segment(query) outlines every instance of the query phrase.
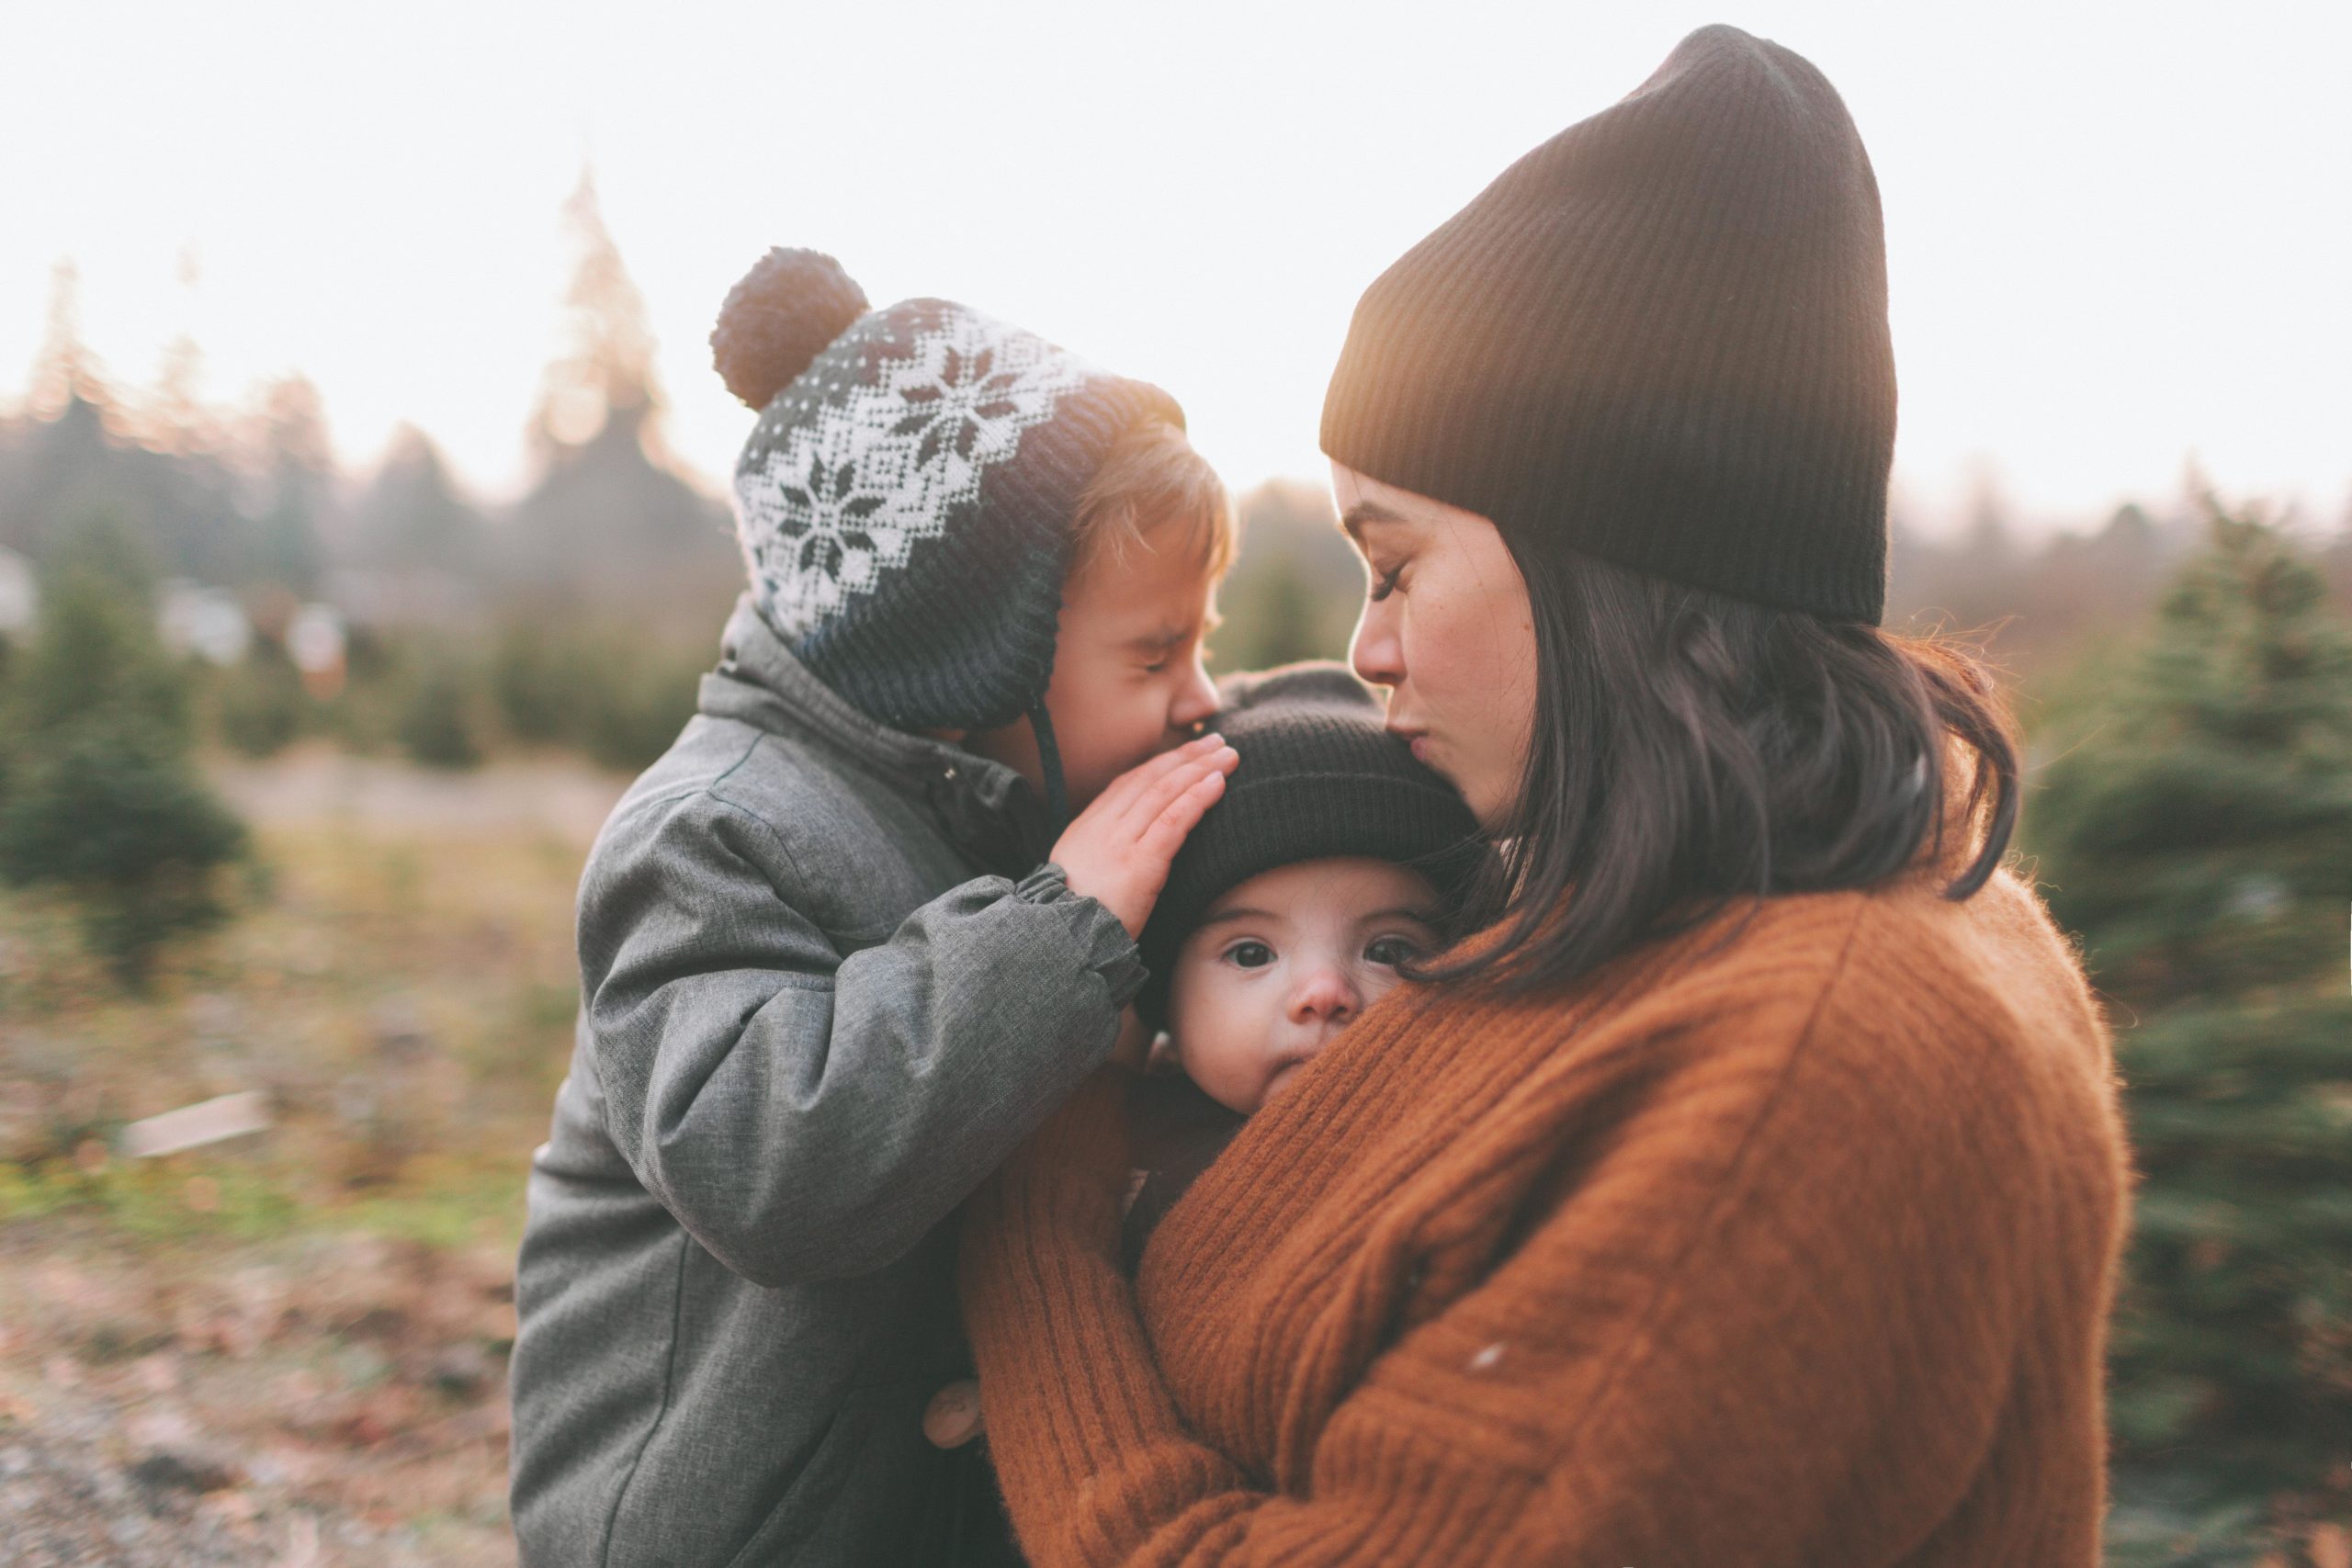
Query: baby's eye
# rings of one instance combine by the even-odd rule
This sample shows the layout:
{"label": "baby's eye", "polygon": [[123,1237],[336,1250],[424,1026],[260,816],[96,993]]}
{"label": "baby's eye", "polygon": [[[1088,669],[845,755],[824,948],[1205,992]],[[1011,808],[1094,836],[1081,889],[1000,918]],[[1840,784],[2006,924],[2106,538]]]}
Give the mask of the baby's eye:
{"label": "baby's eye", "polygon": [[1273,962],[1274,954],[1271,947],[1261,942],[1251,940],[1236,943],[1226,954],[1227,960],[1239,967],[1252,969],[1264,966]]}
{"label": "baby's eye", "polygon": [[1419,956],[1419,945],[1402,936],[1388,935],[1376,938],[1367,945],[1364,955],[1370,962],[1394,967]]}

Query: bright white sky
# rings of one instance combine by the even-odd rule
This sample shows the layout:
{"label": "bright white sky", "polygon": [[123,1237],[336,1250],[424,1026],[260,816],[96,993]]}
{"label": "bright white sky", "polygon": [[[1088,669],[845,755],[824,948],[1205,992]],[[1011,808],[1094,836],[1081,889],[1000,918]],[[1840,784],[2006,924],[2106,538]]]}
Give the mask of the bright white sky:
{"label": "bright white sky", "polygon": [[[209,395],[237,399],[260,377],[299,367],[320,383],[340,450],[367,464],[401,419],[424,426],[484,492],[510,494],[524,481],[523,428],[557,333],[569,263],[557,209],[592,159],[610,225],[651,307],[678,452],[715,482],[750,425],[708,369],[706,334],[727,288],[772,243],[833,250],[877,302],[922,292],[966,299],[1178,394],[1202,446],[1241,486],[1272,473],[1321,474],[1314,436],[1324,383],[1362,286],[1528,146],[1631,90],[1693,26],[1727,19],[1809,54],[1844,93],[1873,156],[1885,202],[1902,401],[1897,480],[1926,516],[1949,513],[1984,459],[2030,518],[2086,523],[2123,497],[2168,498],[2192,452],[2226,492],[2294,499],[2328,524],[2344,515],[2352,458],[2352,6],[2280,2],[1907,6],[1774,0],[1520,4],[890,5],[873,0],[613,7],[591,4],[16,4],[0,19],[0,406],[16,397],[39,344],[53,263],[79,263],[85,334],[117,382],[149,382],[170,339],[191,330],[206,353]],[[192,246],[201,280],[177,281]]]}

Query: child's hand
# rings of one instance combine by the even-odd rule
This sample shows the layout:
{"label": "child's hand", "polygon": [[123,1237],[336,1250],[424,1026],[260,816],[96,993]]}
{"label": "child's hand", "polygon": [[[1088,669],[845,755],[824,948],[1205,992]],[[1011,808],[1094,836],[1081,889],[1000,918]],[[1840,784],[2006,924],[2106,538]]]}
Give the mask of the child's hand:
{"label": "child's hand", "polygon": [[922,1420],[926,1438],[939,1449],[956,1449],[981,1435],[984,1426],[979,1387],[976,1380],[965,1379],[949,1382],[930,1399]]}
{"label": "child's hand", "polygon": [[1238,754],[1212,733],[1146,762],[1118,777],[1066,829],[1051,852],[1072,891],[1091,897],[1105,906],[1138,938],[1164,886],[1172,858],[1201,817],[1221,795],[1227,775],[1238,765]]}

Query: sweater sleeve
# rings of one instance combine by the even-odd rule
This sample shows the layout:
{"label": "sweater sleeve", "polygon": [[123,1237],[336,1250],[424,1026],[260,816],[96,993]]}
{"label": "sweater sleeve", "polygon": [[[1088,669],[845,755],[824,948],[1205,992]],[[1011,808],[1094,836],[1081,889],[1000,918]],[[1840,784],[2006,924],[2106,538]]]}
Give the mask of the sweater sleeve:
{"label": "sweater sleeve", "polygon": [[1838,1564],[1894,1562],[1960,1504],[2013,1393],[2020,1260],[2036,1219],[2029,1160],[2004,1119],[2001,1064],[1984,1060],[1965,1093],[1943,1072],[1820,1043],[1847,1023],[1815,1011],[1796,1031],[1726,1052],[1713,1029],[1652,1042],[1655,1065],[1608,1117],[1584,1120],[1575,1177],[1476,1283],[1395,1337],[1333,1405],[1311,1449],[1305,1487],[1279,1491],[1193,1436],[1160,1378],[1131,1295],[1102,1240],[1111,1156],[1083,1098],[1055,1117],[984,1192],[965,1233],[965,1297],[996,1462],[1024,1548],[1038,1564],[1440,1564],[1465,1562]]}

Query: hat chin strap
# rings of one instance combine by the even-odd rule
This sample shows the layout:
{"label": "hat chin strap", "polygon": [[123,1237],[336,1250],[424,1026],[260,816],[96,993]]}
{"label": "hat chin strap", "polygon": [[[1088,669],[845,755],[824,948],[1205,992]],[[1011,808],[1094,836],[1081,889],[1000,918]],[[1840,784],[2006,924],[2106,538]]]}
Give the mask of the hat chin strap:
{"label": "hat chin strap", "polygon": [[1069,819],[1066,783],[1053,725],[1045,702],[1041,700],[1029,713],[1043,774],[1049,843],[1058,840]]}

